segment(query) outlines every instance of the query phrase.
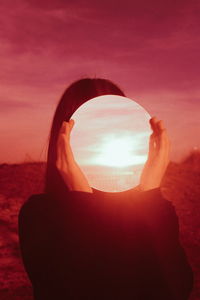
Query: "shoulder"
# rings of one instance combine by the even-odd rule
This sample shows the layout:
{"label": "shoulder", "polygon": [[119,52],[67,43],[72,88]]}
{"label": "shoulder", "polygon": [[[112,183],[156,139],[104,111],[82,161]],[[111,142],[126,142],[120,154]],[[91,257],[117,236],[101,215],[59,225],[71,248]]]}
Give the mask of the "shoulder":
{"label": "shoulder", "polygon": [[145,191],[141,191],[138,193],[138,197],[136,197],[137,202],[142,206],[143,204],[148,207],[154,209],[152,208],[159,207],[167,207],[173,209],[173,207],[172,202],[167,199],[164,195],[161,188],[159,187],[157,188],[152,189]]}
{"label": "shoulder", "polygon": [[170,231],[171,236],[174,235],[178,236],[179,226],[179,220],[176,211],[175,207],[171,201],[165,198],[161,188],[157,188],[155,189],[149,190],[141,193],[136,206],[138,214],[141,218],[149,227],[153,228],[157,231],[163,230]]}
{"label": "shoulder", "polygon": [[45,230],[46,226],[45,224],[50,223],[48,224],[52,223],[46,221],[49,220],[50,211],[48,201],[49,199],[46,194],[42,193],[40,194],[33,194],[28,197],[21,207],[19,211],[18,218],[18,227],[20,239],[29,239],[29,236],[33,237],[37,235],[37,234],[40,235],[42,230]]}
{"label": "shoulder", "polygon": [[153,220],[158,221],[158,219],[168,220],[172,221],[172,218],[176,224],[178,221],[178,216],[177,216],[175,207],[172,202],[165,197],[163,193],[161,187],[153,189],[147,191],[143,191],[139,192],[137,197],[135,198],[134,205],[134,209],[136,209],[139,215],[148,219],[152,219]]}
{"label": "shoulder", "polygon": [[27,208],[29,206],[37,203],[40,202],[44,201],[45,198],[46,200],[46,195],[45,193],[41,193],[39,194],[33,194],[28,197],[23,204],[22,203],[21,209]]}
{"label": "shoulder", "polygon": [[47,200],[47,195],[43,193],[39,193],[41,194],[33,194],[28,197],[25,201],[20,208],[18,218],[19,220],[26,217],[26,216],[33,215],[36,211],[40,211],[43,209],[45,202],[46,198]]}

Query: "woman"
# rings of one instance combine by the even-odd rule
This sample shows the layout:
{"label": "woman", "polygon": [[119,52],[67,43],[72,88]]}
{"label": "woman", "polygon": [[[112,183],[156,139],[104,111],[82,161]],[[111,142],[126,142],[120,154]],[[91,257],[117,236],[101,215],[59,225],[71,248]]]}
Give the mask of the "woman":
{"label": "woman", "polygon": [[70,135],[74,122],[71,117],[78,107],[88,100],[101,95],[111,94],[125,96],[123,92],[109,80],[85,78],[77,81],[70,85],[62,97],[58,105],[54,116],[50,135],[44,193],[31,195],[21,209],[19,215],[19,233],[21,252],[24,265],[33,287],[34,298],[38,300],[61,299],[106,299],[133,299],[137,300],[150,299],[169,300],[188,299],[193,285],[193,274],[184,251],[179,240],[179,231],[178,220],[173,205],[163,197],[160,189],[160,185],[169,162],[169,156],[170,142],[162,121],[158,121],[156,117],[151,118],[150,122],[153,133],[150,137],[148,158],[140,178],[140,184],[136,187],[125,192],[113,193],[105,193],[90,187],[88,182],[75,160],[70,145]]}

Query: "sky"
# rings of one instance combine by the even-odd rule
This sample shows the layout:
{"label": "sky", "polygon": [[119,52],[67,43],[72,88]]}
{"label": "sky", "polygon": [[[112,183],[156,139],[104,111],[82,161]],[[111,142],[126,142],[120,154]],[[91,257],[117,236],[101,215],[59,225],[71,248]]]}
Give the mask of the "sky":
{"label": "sky", "polygon": [[86,77],[100,77],[110,79],[122,89],[127,97],[135,100],[147,110],[151,115],[163,120],[171,141],[171,147],[170,160],[178,162],[191,150],[200,148],[200,89],[199,85],[200,71],[200,5],[199,1],[189,0],[170,0],[166,1],[154,0],[127,1],[95,0],[90,1],[40,0],[1,0],[0,5],[1,18],[0,23],[0,138],[1,142],[0,163],[17,163],[31,161],[42,161],[46,160],[47,141],[54,112],[61,96],[66,88],[74,81]]}

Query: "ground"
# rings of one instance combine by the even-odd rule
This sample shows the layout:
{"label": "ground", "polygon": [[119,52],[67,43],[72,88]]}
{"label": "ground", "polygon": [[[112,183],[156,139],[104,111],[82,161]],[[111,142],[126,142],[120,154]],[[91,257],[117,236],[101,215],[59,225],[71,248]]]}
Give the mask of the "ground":
{"label": "ground", "polygon": [[[33,300],[31,285],[24,270],[20,254],[18,239],[18,233],[17,222],[19,210],[24,201],[32,194],[43,192],[44,183],[45,163],[41,163],[33,162],[34,163],[12,164],[0,164],[0,228],[1,232],[0,239],[0,248],[1,252],[0,261],[0,300]],[[191,295],[190,300],[196,300],[200,299],[200,152],[193,151],[179,163],[170,162],[161,186],[162,192],[167,199],[171,201],[175,207],[179,219],[180,231],[180,239],[192,268],[194,273],[195,281],[194,288]]]}

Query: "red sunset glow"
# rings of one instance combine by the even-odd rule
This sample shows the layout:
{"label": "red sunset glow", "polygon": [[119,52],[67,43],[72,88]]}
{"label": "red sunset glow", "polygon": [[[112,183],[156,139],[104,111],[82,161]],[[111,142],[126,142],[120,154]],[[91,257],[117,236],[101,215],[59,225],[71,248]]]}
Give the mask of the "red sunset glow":
{"label": "red sunset glow", "polygon": [[54,112],[60,97],[68,85],[79,78],[96,76],[110,79],[123,89],[127,97],[134,99],[151,114],[164,121],[172,143],[171,160],[178,161],[194,147],[199,147],[200,120],[199,115],[200,110],[199,91],[199,24],[200,20],[198,13],[199,1],[136,1],[119,1],[115,2],[107,1],[87,1],[87,5],[82,0],[71,2],[61,0],[55,1],[17,1],[5,0],[0,3],[1,21],[0,51],[1,71],[1,108],[0,127],[1,149],[0,162],[14,163],[26,161],[46,161],[47,140]]}

